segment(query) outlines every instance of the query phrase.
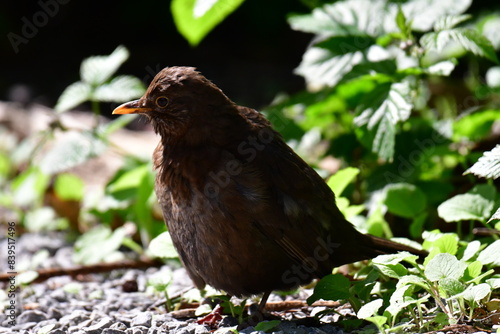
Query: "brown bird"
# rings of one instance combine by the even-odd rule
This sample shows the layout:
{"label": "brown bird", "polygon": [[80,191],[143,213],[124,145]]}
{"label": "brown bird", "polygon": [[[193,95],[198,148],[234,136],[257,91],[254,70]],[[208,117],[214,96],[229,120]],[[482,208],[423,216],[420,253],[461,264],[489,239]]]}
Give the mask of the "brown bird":
{"label": "brown bird", "polygon": [[394,242],[358,232],[344,217],[335,204],[335,196],[322,178],[287,145],[262,114],[252,109],[236,105],[221,90],[192,67],[167,67],[157,74],[141,99],[120,105],[112,114],[143,114],[149,119],[161,139],[153,155],[156,177],[155,190],[174,244],[190,276],[199,289],[207,284],[236,296],[264,293],[261,306],[265,304],[270,291],[291,289],[331,273],[334,267],[384,254],[405,250],[419,254],[423,252]]}

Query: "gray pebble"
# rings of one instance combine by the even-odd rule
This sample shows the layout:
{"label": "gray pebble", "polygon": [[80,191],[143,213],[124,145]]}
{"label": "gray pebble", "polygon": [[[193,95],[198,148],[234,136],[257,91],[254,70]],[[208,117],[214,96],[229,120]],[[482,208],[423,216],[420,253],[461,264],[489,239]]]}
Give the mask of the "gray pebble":
{"label": "gray pebble", "polygon": [[105,328],[102,332],[102,334],[125,334],[125,331],[117,329],[111,328]]}
{"label": "gray pebble", "polygon": [[39,323],[40,322],[48,319],[47,314],[41,311],[37,310],[29,310],[20,314],[17,319],[17,323],[20,324],[31,322]]}
{"label": "gray pebble", "polygon": [[103,318],[97,323],[93,325],[83,328],[84,331],[88,334],[100,334],[105,328],[109,328],[113,322],[111,318],[110,317],[106,317],[104,318]]}
{"label": "gray pebble", "polygon": [[60,329],[54,329],[50,331],[46,334],[66,334],[66,332]]}
{"label": "gray pebble", "polygon": [[119,331],[124,331],[128,328],[127,325],[126,325],[122,322],[121,322],[117,321],[119,322],[115,322],[108,328],[112,329],[121,330]]}
{"label": "gray pebble", "polygon": [[151,312],[141,312],[132,320],[131,325],[131,326],[135,327],[136,326],[140,326],[151,327],[152,317],[152,316]]}

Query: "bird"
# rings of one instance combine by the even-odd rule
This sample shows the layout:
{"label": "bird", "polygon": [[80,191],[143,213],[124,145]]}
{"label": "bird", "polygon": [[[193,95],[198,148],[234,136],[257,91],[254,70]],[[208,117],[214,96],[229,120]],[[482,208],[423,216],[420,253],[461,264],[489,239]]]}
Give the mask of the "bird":
{"label": "bird", "polygon": [[341,265],[374,258],[379,255],[407,251],[420,255],[424,252],[402,244],[359,232],[341,213],[335,202],[335,195],[320,175],[292,150],[263,114],[251,108],[239,106],[224,94],[222,90],[193,67],[174,66],[164,68],[153,79],[145,93],[140,99],[125,103],[114,109],[113,114],[140,114],[146,116],[161,139],[153,154],[153,167],[156,171],[155,190],[171,238],[182,262],[194,284],[201,290],[207,284],[230,295],[241,297],[263,294],[259,307],[264,308],[270,293],[275,290],[290,290],[332,273],[332,269]]}

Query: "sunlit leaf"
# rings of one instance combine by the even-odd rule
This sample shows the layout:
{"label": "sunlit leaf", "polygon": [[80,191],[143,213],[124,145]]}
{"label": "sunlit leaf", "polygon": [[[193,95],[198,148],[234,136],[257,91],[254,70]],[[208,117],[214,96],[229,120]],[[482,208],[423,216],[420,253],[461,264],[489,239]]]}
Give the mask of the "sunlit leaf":
{"label": "sunlit leaf", "polygon": [[427,0],[411,0],[403,3],[402,8],[407,20],[412,22],[412,29],[419,31],[427,31],[431,29],[438,19],[442,18],[443,16],[456,15],[463,13],[468,9],[472,2],[472,0],[443,0],[439,1]]}
{"label": "sunlit leaf", "polygon": [[63,171],[76,166],[86,161],[91,158],[96,156],[103,152],[106,147],[105,143],[88,132],[69,131],[65,135],[62,140],[60,140],[44,155],[39,164],[42,171],[47,174],[52,174]]}
{"label": "sunlit leaf", "polygon": [[478,194],[472,194],[469,193],[457,195],[442,203],[438,208],[438,215],[447,222],[454,222],[464,220],[469,220],[486,221],[490,216],[493,208],[494,202],[485,198]]}
{"label": "sunlit leaf", "polygon": [[102,56],[92,56],[83,60],[80,69],[80,76],[82,81],[92,86],[97,86],[102,84],[111,78],[111,77],[128,58],[129,54],[128,50],[122,46],[118,46],[110,55]]}
{"label": "sunlit leaf", "polygon": [[123,76],[118,76],[106,84],[98,86],[93,94],[93,97],[95,100],[107,102],[123,102],[140,97],[144,94],[145,90],[144,84],[138,78],[131,76],[125,75],[121,75]]}
{"label": "sunlit leaf", "polygon": [[57,112],[63,112],[71,109],[77,106],[86,101],[90,100],[91,96],[91,92],[92,88],[88,83],[78,81],[72,84],[66,88],[60,96],[56,105],[54,109]]}
{"label": "sunlit leaf", "polygon": [[361,171],[357,168],[351,167],[347,167],[347,168],[340,170],[330,177],[327,183],[333,192],[339,197],[350,182],[351,183],[359,173]]}
{"label": "sunlit leaf", "polygon": [[193,46],[198,45],[205,36],[215,27],[242,4],[244,0],[173,0],[171,3],[171,10],[177,29],[188,41]]}
{"label": "sunlit leaf", "polygon": [[500,177],[500,145],[496,145],[491,151],[486,151],[473,166],[468,169],[464,174],[471,173],[478,176],[482,177],[495,179]]}
{"label": "sunlit leaf", "polygon": [[148,249],[151,254],[157,257],[162,258],[178,258],[178,255],[171,238],[169,232],[163,232],[151,241]]}
{"label": "sunlit leaf", "polygon": [[465,263],[461,262],[453,255],[446,253],[442,253],[436,255],[426,266],[425,271],[425,275],[429,280],[434,281],[438,281],[445,278],[459,279],[463,275],[466,268]]}
{"label": "sunlit leaf", "polygon": [[490,41],[476,30],[465,28],[456,28],[454,29],[448,29],[436,32],[427,33],[421,37],[420,42],[425,49],[434,51],[439,53],[452,41],[456,42],[466,50],[478,56],[484,57],[498,64],[498,59],[494,49]]}

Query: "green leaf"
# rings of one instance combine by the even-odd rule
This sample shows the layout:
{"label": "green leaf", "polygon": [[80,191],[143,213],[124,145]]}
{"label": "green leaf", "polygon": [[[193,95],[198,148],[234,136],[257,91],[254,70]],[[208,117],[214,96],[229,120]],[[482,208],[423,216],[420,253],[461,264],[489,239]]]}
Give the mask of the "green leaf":
{"label": "green leaf", "polygon": [[349,290],[350,284],[350,280],[341,274],[336,274],[332,275],[328,275],[322,278],[317,284],[312,295],[306,300],[309,305],[320,299],[329,300],[337,300],[348,299],[350,296]]}
{"label": "green leaf", "polygon": [[205,36],[215,27],[242,4],[244,0],[173,0],[171,3],[171,10],[177,29],[188,41],[193,46],[198,45]]}
{"label": "green leaf", "polygon": [[398,10],[396,17],[396,23],[399,29],[403,36],[408,37],[409,37],[409,35],[410,29],[408,29],[406,17],[405,18],[404,12],[403,12],[401,7],[399,5]]}
{"label": "green leaf", "polygon": [[67,173],[59,174],[55,180],[54,184],[54,188],[56,193],[61,199],[68,200],[75,200],[77,201],[83,199],[84,191],[84,184],[82,180],[77,176],[73,174]]}
{"label": "green leaf", "polygon": [[128,50],[123,46],[118,46],[110,55],[102,56],[92,56],[83,60],[80,69],[80,76],[82,81],[92,86],[97,86],[101,85],[111,78],[111,77],[128,58],[129,54]]}
{"label": "green leaf", "polygon": [[77,263],[84,264],[93,264],[103,262],[115,261],[123,257],[123,254],[119,253],[118,250],[126,236],[126,232],[124,228],[120,227],[113,231],[107,226],[100,225],[82,235],[75,243],[75,252],[72,259]]}
{"label": "green leaf", "polygon": [[144,177],[148,172],[149,165],[144,164],[127,171],[121,175],[115,180],[109,184],[107,190],[112,194],[131,189],[135,189],[138,188]]}
{"label": "green leaf", "polygon": [[414,185],[406,183],[398,183],[396,184],[391,184],[386,187],[386,197],[384,203],[390,212],[396,215],[407,218],[412,218],[416,216],[426,208],[427,201],[424,193]]}
{"label": "green leaf", "polygon": [[448,60],[439,62],[428,67],[424,69],[424,72],[428,74],[434,75],[445,76],[449,76],[454,69],[457,63],[457,61],[453,59],[454,60]]}
{"label": "green leaf", "polygon": [[395,126],[400,122],[407,120],[409,118],[413,105],[409,102],[410,89],[409,82],[403,82],[382,84],[366,95],[357,108],[357,116],[354,121],[357,126],[366,126],[367,130],[374,135],[371,150],[386,160],[391,160],[394,154],[394,150],[396,129]]}
{"label": "green leaf", "polygon": [[397,283],[397,287],[399,287],[410,284],[410,285],[414,285],[419,286],[425,289],[429,289],[429,285],[426,280],[425,280],[421,277],[414,275],[407,275],[399,279]]}
{"label": "green leaf", "polygon": [[315,43],[314,46],[330,51],[332,56],[338,56],[359,51],[363,51],[374,45],[376,41],[373,37],[366,35],[349,35],[347,36],[336,36],[330,37],[322,41]]}
{"label": "green leaf", "polygon": [[500,16],[494,14],[486,18],[486,22],[482,25],[481,30],[482,34],[491,41],[493,46],[497,51],[500,47],[500,34],[498,33],[500,30]]}
{"label": "green leaf", "polygon": [[169,258],[178,258],[177,252],[174,246],[169,232],[163,232],[152,240],[148,248],[149,252],[156,257],[168,259]]}
{"label": "green leaf", "polygon": [[41,170],[45,173],[49,175],[64,171],[75,166],[79,165],[93,157],[97,156],[104,151],[106,147],[105,143],[89,132],[67,131],[61,141],[60,140],[44,155],[39,164]]}
{"label": "green leaf", "polygon": [[477,254],[481,246],[481,243],[477,240],[476,240],[469,242],[464,252],[463,256],[461,260],[463,261],[467,261],[469,260]]}
{"label": "green leaf", "polygon": [[477,259],[479,261],[484,265],[500,266],[500,240],[497,240],[491,244],[482,251],[479,255]]}
{"label": "green leaf", "polygon": [[271,320],[269,321],[262,321],[260,322],[254,327],[256,331],[270,332],[280,324],[282,322],[279,320]]}
{"label": "green leaf", "polygon": [[437,32],[445,30],[448,30],[453,28],[459,24],[471,18],[471,15],[466,14],[464,15],[455,15],[443,16],[438,19],[435,23],[434,26],[434,30]]}
{"label": "green leaf", "polygon": [[93,94],[93,99],[100,101],[107,102],[123,102],[131,100],[140,97],[144,94],[145,90],[144,84],[137,78],[132,76],[126,75],[121,75],[111,80],[109,83],[101,85],[97,87]]}
{"label": "green leaf", "polygon": [[16,205],[21,207],[31,205],[35,205],[41,202],[49,182],[49,176],[42,172],[39,168],[32,166],[16,177],[12,182],[13,200]]}
{"label": "green leaf", "polygon": [[[500,206],[495,213],[491,216],[487,223],[489,223],[493,220],[500,220]],[[498,229],[497,226],[496,228]]]}
{"label": "green leaf", "polygon": [[24,223],[26,228],[30,231],[35,232],[44,231],[59,230],[63,230],[68,227],[68,223],[66,219],[62,218],[57,218],[54,209],[50,207],[42,207],[27,212],[26,214]]}
{"label": "green leaf", "polygon": [[338,196],[340,196],[347,186],[347,185],[353,181],[360,171],[358,168],[350,167],[337,171],[334,175],[332,175],[329,179],[327,183],[331,190]]}
{"label": "green leaf", "polygon": [[91,93],[92,89],[90,85],[84,82],[79,81],[72,84],[65,89],[59,98],[55,107],[55,111],[59,113],[69,110],[81,104],[82,103],[91,99]]}
{"label": "green leaf", "polygon": [[385,276],[398,279],[408,274],[408,270],[401,264],[397,264],[393,265],[389,264],[387,265],[383,265],[375,264],[375,267]]}
{"label": "green leaf", "polygon": [[[314,9],[311,14],[299,15],[293,15],[288,18],[288,22],[294,30],[322,35],[326,34],[339,36],[365,34],[372,36],[376,36],[380,34],[384,31],[384,16],[386,16],[387,5],[384,1],[354,0],[347,0],[325,5]],[[377,20],[373,20],[372,17],[377,17]]]}
{"label": "green leaf", "polygon": [[464,279],[465,281],[469,281],[474,279],[478,277],[481,273],[483,265],[482,264],[480,261],[476,261],[472,262],[468,265],[466,270],[464,274]]}
{"label": "green leaf", "polygon": [[473,0],[444,0],[433,2],[426,0],[411,0],[405,2],[401,5],[407,19],[407,21],[412,21],[412,29],[421,32],[430,30],[436,22],[439,19],[444,16],[455,15],[461,14],[467,10],[471,4]]}
{"label": "green leaf", "polygon": [[474,302],[473,301],[477,302],[481,300],[487,296],[491,293],[491,288],[489,284],[485,283],[482,283],[478,285],[469,285],[465,291],[461,294],[462,297],[470,302]]}
{"label": "green leaf", "polygon": [[425,274],[427,278],[431,281],[438,281],[444,278],[448,278],[457,279],[461,278],[464,273],[466,266],[463,262],[461,262],[453,255],[446,253],[442,253],[436,255],[433,259],[429,261],[425,268]]}
{"label": "green leaf", "polygon": [[463,28],[456,28],[454,29],[449,29],[436,32],[427,33],[421,37],[420,42],[425,49],[434,51],[439,53],[452,41],[456,42],[466,50],[478,56],[484,57],[498,64],[498,59],[491,43],[488,39],[475,30]]}
{"label": "green leaf", "polygon": [[447,296],[451,297],[463,292],[465,290],[465,286],[458,279],[445,277],[445,278],[440,279],[438,283],[440,288],[441,288],[446,292]]}
{"label": "green leaf", "polygon": [[412,254],[406,251],[402,251],[395,254],[389,254],[379,255],[371,261],[375,264],[388,265],[393,265],[398,264],[401,262],[406,261],[412,263],[414,263],[418,256]]}
{"label": "green leaf", "polygon": [[456,195],[438,206],[438,215],[447,222],[454,222],[464,220],[471,220],[486,221],[490,216],[494,205],[493,201],[489,200],[478,194],[472,194],[468,193],[466,194]]}
{"label": "green leaf", "polygon": [[481,110],[462,117],[458,120],[453,123],[453,138],[455,142],[461,141],[463,137],[467,138],[471,141],[478,141],[487,136],[491,133],[494,122],[500,119],[500,110]]}
{"label": "green leaf", "polygon": [[364,319],[377,315],[378,310],[382,307],[383,303],[383,299],[376,299],[374,300],[369,302],[362,306],[357,313],[357,317],[360,319]]}
{"label": "green leaf", "polygon": [[39,275],[37,271],[33,270],[29,270],[21,273],[16,276],[16,283],[18,283],[20,285],[27,285],[31,283],[36,279],[37,279]]}
{"label": "green leaf", "polygon": [[304,54],[301,62],[294,72],[304,77],[308,85],[317,88],[325,86],[334,86],[347,74],[352,70],[355,65],[360,64],[363,60],[363,53],[360,51],[349,52],[342,55],[338,55],[328,50],[313,46],[307,49],[307,50]]}
{"label": "green leaf", "polygon": [[455,255],[458,249],[458,238],[456,234],[450,234],[443,234],[433,240],[425,240],[423,244],[424,249],[428,249],[430,250],[437,249],[441,253],[447,253]]}
{"label": "green leaf", "polygon": [[500,145],[496,145],[491,151],[486,151],[472,167],[466,170],[464,174],[471,173],[477,176],[482,177],[495,179],[500,177]]}

